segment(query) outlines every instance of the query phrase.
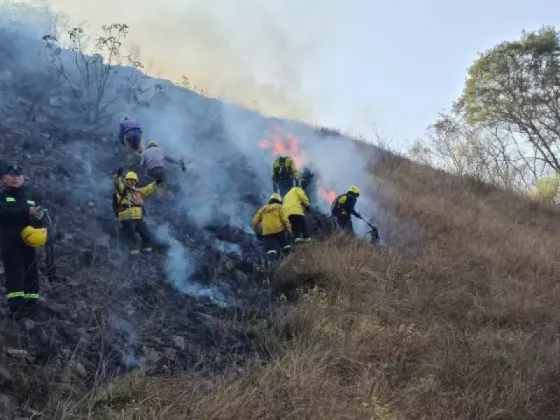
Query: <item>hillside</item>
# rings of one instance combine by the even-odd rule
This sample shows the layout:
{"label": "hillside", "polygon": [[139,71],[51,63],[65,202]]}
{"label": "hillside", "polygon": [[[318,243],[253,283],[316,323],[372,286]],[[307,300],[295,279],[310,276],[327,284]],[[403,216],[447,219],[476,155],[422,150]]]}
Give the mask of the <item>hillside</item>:
{"label": "hillside", "polygon": [[[560,364],[558,341],[558,209],[467,178],[457,177],[423,166],[326,129],[269,118],[164,81],[146,77],[135,68],[116,66],[97,118],[84,111],[85,96],[75,96],[80,69],[72,66],[72,51],[60,51],[70,83],[46,61],[43,31],[23,20],[15,24],[2,16],[0,35],[0,164],[19,163],[26,170],[26,182],[37,201],[48,208],[55,223],[51,233],[56,251],[57,278],[42,277],[41,313],[37,320],[10,320],[4,300],[0,300],[0,414],[25,418],[66,419],[210,419],[533,418],[556,418],[560,405],[556,386]],[[146,125],[146,139],[157,139],[171,154],[184,156],[190,162],[187,174],[170,167],[169,174],[176,196],[172,203],[147,199],[149,226],[159,244],[154,256],[133,262],[127,260],[111,210],[111,173],[123,163],[115,126],[123,114],[135,115]],[[320,177],[315,205],[323,213],[312,220],[317,243],[303,246],[271,271],[264,269],[262,247],[249,229],[252,216],[270,193],[270,163],[281,150],[293,154],[300,166],[310,166]],[[362,238],[368,227],[356,222],[360,239],[338,235],[322,238],[331,196],[353,184],[361,186],[360,211],[379,226],[383,246],[374,247]]]}
{"label": "hillside", "polygon": [[231,371],[213,381],[188,372],[181,376],[129,377],[88,395],[83,405],[100,418],[174,419],[191,418],[220,419],[304,418],[323,419],[483,418],[488,419],[557,418],[560,402],[556,387],[559,369],[558,327],[559,211],[555,208],[536,204],[513,194],[413,164],[393,156],[375,165],[372,173],[386,185],[381,194],[395,205],[395,218],[413,232],[415,245],[375,253],[369,246],[338,236],[306,249],[283,264],[271,281],[274,290],[281,291],[295,283],[301,288],[296,300],[275,309],[272,323],[257,336],[270,353],[271,361],[242,372]]}

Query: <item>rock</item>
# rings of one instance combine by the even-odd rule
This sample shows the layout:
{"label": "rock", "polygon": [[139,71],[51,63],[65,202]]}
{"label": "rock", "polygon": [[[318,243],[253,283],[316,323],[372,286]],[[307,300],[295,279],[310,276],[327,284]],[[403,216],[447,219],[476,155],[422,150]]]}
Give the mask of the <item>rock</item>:
{"label": "rock", "polygon": [[0,394],[0,412],[1,418],[11,419],[15,417],[14,416],[16,410],[16,406],[14,401],[13,398],[8,396],[4,394]]}
{"label": "rock", "polygon": [[21,349],[8,348],[7,350],[7,354],[12,357],[17,358],[23,359],[28,357],[29,356],[29,352],[27,350]]}
{"label": "rock", "polygon": [[27,318],[26,317],[23,321],[23,324],[26,330],[27,331],[29,332],[35,329],[36,326],[36,322],[31,319]]}
{"label": "rock", "polygon": [[172,338],[174,346],[179,349],[182,350],[184,350],[186,346],[186,342],[184,338],[185,337],[174,335]]}
{"label": "rock", "polygon": [[4,386],[12,384],[14,380],[12,375],[10,373],[5,367],[1,366],[0,367],[0,383],[3,387]]}
{"label": "rock", "polygon": [[66,314],[67,310],[66,306],[63,306],[65,305],[54,302],[50,302],[46,304],[46,308],[53,313],[57,315],[62,315]]}
{"label": "rock", "polygon": [[149,350],[146,355],[146,359],[150,362],[154,364],[158,363],[162,358],[162,354],[161,353],[154,350]]}
{"label": "rock", "polygon": [[78,374],[83,378],[84,378],[87,376],[87,372],[83,364],[82,364],[78,362],[78,363],[75,364],[75,369]]}
{"label": "rock", "polygon": [[102,234],[96,239],[95,244],[97,247],[106,248],[110,248],[110,236],[107,234]]}
{"label": "rock", "polygon": [[66,240],[72,240],[74,238],[74,234],[70,233],[64,233],[63,235],[63,239]]}
{"label": "rock", "polygon": [[164,357],[172,361],[175,361],[176,359],[176,352],[174,349],[170,348],[166,348],[164,351]]}
{"label": "rock", "polygon": [[161,346],[164,346],[165,344],[165,342],[161,339],[160,338],[153,336],[155,337],[151,337],[151,340]]}

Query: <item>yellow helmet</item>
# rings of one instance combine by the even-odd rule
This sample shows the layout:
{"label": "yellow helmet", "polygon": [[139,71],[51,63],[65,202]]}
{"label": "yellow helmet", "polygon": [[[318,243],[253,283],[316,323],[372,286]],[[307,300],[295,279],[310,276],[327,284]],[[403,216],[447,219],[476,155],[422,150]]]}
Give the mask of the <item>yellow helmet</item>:
{"label": "yellow helmet", "polygon": [[46,228],[35,228],[31,226],[26,226],[21,232],[21,237],[25,244],[33,248],[37,248],[43,246],[47,241],[47,237],[48,237]]}
{"label": "yellow helmet", "polygon": [[348,189],[348,193],[353,193],[359,196],[360,195],[360,191],[358,187],[354,185]]}
{"label": "yellow helmet", "polygon": [[148,147],[157,147],[158,145],[158,143],[157,142],[152,140],[152,142],[151,140],[148,144]]}
{"label": "yellow helmet", "polygon": [[274,200],[282,201],[282,199],[280,195],[276,193],[275,193],[270,196],[269,201]]}
{"label": "yellow helmet", "polygon": [[137,182],[138,182],[138,177],[136,173],[131,171],[132,172],[128,172],[125,177],[126,180],[133,180]]}

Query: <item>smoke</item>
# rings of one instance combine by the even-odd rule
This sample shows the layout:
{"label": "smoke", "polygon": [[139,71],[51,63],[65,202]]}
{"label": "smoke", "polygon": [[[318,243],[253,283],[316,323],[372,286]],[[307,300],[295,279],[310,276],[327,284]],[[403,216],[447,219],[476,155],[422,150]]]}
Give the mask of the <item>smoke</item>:
{"label": "smoke", "polygon": [[[167,153],[175,157],[183,156],[189,163],[188,173],[182,173],[179,168],[168,165],[168,178],[178,191],[172,208],[183,218],[201,228],[211,225],[227,224],[250,232],[251,220],[258,206],[263,204],[272,190],[270,171],[274,157],[269,150],[264,150],[258,146],[266,131],[278,124],[285,131],[296,135],[312,167],[320,174],[323,185],[341,195],[351,185],[358,185],[362,191],[358,206],[365,218],[375,216],[375,185],[367,168],[370,157],[344,136],[321,136],[314,128],[293,122],[270,119],[237,105],[208,98],[158,79],[142,79],[143,92],[135,102],[123,98],[111,105],[115,110],[112,127],[107,128],[116,135],[119,119],[126,113],[143,125],[145,140],[156,139]],[[204,67],[206,76],[215,76],[226,85],[237,86],[237,79],[224,77],[239,67],[248,77],[253,75],[247,65],[264,61],[285,69],[290,76],[282,82],[282,86],[292,86],[298,92],[303,90],[296,70],[303,59],[312,59],[313,51],[289,46],[299,44],[286,35],[286,30],[277,20],[289,7],[272,4],[254,11],[266,17],[257,29],[254,17],[248,20],[248,1],[244,0],[234,9],[211,9],[212,2],[198,2],[191,0],[185,8],[186,20],[181,24],[190,35],[188,45],[173,51],[180,57],[200,42],[209,48],[206,54],[215,58],[223,56],[231,58],[231,63]],[[157,229],[160,240],[169,245],[167,276],[179,291],[197,296],[211,296],[216,290],[203,287],[191,281],[197,265],[191,256],[193,250],[186,250],[177,239],[172,237],[168,227],[164,226]],[[91,179],[108,179],[90,188],[97,194],[111,187],[106,172],[116,157],[111,157],[106,146],[91,145],[86,151],[83,146],[75,149],[90,165],[82,163]],[[161,38],[169,41],[162,54],[169,48],[176,48],[178,40],[165,38],[171,33],[182,34],[178,22],[165,7],[158,7],[158,22],[170,23],[164,28],[160,26]],[[334,22],[320,7],[309,23],[317,37],[324,35],[319,28]],[[132,33],[136,19],[146,16],[155,6],[151,2],[142,10],[127,10]],[[228,26],[235,17],[242,17],[236,28],[248,23],[239,35]],[[246,40],[249,35],[255,37],[250,56],[246,45],[235,37]],[[91,21],[102,18],[100,5],[96,3],[96,11],[91,11]],[[145,34],[158,23],[147,19],[142,26]],[[119,16],[123,3],[114,0],[113,17]],[[133,70],[121,69],[118,76],[122,80],[127,80]],[[327,213],[330,209],[330,203],[319,200],[318,205]],[[363,233],[369,229],[359,222],[354,225],[357,231]],[[286,44],[281,48],[272,48],[271,39]],[[254,89],[265,86],[250,78],[240,84],[255,82]],[[47,25],[35,32],[25,30],[32,36],[37,36]],[[35,57],[38,68],[44,68],[44,62]],[[300,24],[307,23],[302,16],[293,20]],[[153,45],[155,40],[146,38],[144,45]],[[34,24],[22,18],[30,29]],[[151,106],[143,106],[141,102],[149,102]],[[203,17],[197,24],[195,17]],[[51,22],[42,16],[42,22]],[[217,294],[214,300],[221,301]]]}
{"label": "smoke", "polygon": [[165,265],[166,276],[180,293],[195,297],[205,297],[209,298],[211,302],[221,307],[227,307],[229,304],[224,296],[216,286],[203,286],[192,279],[196,270],[196,265],[189,256],[187,249],[170,233],[168,224],[157,226],[154,232],[156,239],[168,247]]}
{"label": "smoke", "polygon": [[130,321],[126,320],[119,314],[111,311],[108,316],[108,323],[111,331],[120,335],[120,339],[123,340],[123,345],[121,351],[121,362],[128,368],[137,368],[145,372],[146,364],[146,359],[142,356],[138,355],[136,348],[138,345],[138,335],[135,328]]}
{"label": "smoke", "polygon": [[130,25],[129,42],[140,46],[150,75],[180,81],[186,75],[191,87],[203,89],[212,96],[229,99],[248,107],[259,110],[269,115],[311,121],[315,117],[313,108],[320,95],[313,91],[305,80],[304,74],[351,22],[349,6],[342,0],[323,2],[316,0],[301,2],[294,0],[237,0],[235,4],[227,5],[222,0],[163,0],[157,2],[142,0],[132,3],[127,0],[100,0],[95,2],[52,0],[41,2],[51,5],[54,11],[69,16],[76,25],[86,21],[91,29],[117,21]]}

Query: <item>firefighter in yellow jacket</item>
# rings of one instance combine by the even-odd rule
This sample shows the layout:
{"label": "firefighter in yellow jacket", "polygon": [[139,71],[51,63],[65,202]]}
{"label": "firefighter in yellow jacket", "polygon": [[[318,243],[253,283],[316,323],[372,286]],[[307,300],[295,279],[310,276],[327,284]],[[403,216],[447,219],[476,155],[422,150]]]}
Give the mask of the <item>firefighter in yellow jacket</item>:
{"label": "firefighter in yellow jacket", "polygon": [[360,192],[358,186],[351,186],[346,193],[336,197],[332,204],[331,211],[332,216],[336,217],[337,223],[342,230],[352,233],[354,233],[351,217],[352,215],[363,220],[363,218],[355,209],[358,197],[360,196]]}
{"label": "firefighter in yellow jacket", "polygon": [[[291,236],[291,225],[283,209],[281,197],[276,193],[271,195],[269,201],[257,211],[252,221],[252,225],[253,229],[258,236],[262,237],[267,253],[267,257],[271,260],[277,260],[280,249],[287,256],[290,252],[291,248],[288,236]],[[262,229],[258,228],[262,222]]]}
{"label": "firefighter in yellow jacket", "polygon": [[125,176],[125,183],[120,178],[123,172],[120,168],[115,175],[114,181],[116,208],[115,209],[124,232],[130,244],[130,255],[136,255],[140,254],[140,250],[147,252],[152,252],[152,244],[149,231],[144,220],[144,203],[143,198],[148,196],[156,190],[156,182],[153,182],[141,188],[137,188],[138,178],[137,174],[133,172],[128,172]]}
{"label": "firefighter in yellow jacket", "polygon": [[292,227],[292,231],[294,240],[294,243],[298,243],[310,240],[305,213],[309,210],[310,203],[306,194],[301,187],[292,187],[284,198],[283,203],[284,212],[287,216]]}
{"label": "firefighter in yellow jacket", "polygon": [[292,187],[297,185],[298,181],[298,171],[294,159],[288,156],[280,156],[273,162],[272,169],[272,177],[273,191],[280,194],[283,198],[285,195]]}

